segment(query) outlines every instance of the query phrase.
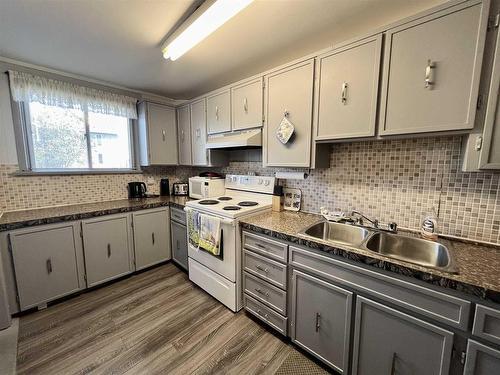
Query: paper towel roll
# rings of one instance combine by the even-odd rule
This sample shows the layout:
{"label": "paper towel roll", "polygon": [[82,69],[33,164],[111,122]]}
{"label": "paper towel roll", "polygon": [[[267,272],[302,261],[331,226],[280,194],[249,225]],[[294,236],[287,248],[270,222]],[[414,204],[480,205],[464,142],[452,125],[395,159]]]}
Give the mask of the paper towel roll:
{"label": "paper towel roll", "polygon": [[283,179],[290,179],[303,180],[307,178],[308,176],[308,174],[304,172],[276,172],[275,175],[276,178]]}

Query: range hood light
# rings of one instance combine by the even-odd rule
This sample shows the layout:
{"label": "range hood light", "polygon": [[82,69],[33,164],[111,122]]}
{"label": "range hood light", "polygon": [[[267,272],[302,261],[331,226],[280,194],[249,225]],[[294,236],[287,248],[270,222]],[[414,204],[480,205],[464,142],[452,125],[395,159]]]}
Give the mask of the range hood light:
{"label": "range hood light", "polygon": [[174,61],[191,49],[235,15],[251,3],[254,0],[216,0],[210,7],[188,26],[171,42],[162,50],[164,58]]}

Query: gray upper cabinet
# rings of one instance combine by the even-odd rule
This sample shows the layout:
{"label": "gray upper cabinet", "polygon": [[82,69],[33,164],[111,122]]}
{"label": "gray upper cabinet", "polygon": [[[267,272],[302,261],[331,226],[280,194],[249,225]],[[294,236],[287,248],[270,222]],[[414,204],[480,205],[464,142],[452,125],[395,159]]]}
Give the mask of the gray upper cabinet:
{"label": "gray upper cabinet", "polygon": [[147,102],[141,102],[139,105],[139,117],[138,121],[139,125],[140,163],[142,166],[155,165],[174,165],[178,164],[178,147],[177,131],[175,109],[163,105]]}
{"label": "gray upper cabinet", "polygon": [[230,89],[207,97],[207,122],[208,134],[213,134],[218,133],[227,132],[231,131],[231,106]]}
{"label": "gray upper cabinet", "polygon": [[170,230],[169,224],[170,220],[168,208],[139,211],[132,214],[135,256],[136,270],[142,269],[167,260],[171,259]]}
{"label": "gray upper cabinet", "polygon": [[356,304],[352,375],[391,374],[434,375],[445,375],[449,373],[453,343],[453,333],[431,324],[378,303],[362,297],[357,297]]}
{"label": "gray upper cabinet", "polygon": [[378,87],[379,83],[382,37],[380,34],[337,49],[317,58],[317,74],[315,90],[315,118],[316,140],[329,140],[375,136]]}
{"label": "gray upper cabinet", "polygon": [[262,126],[263,110],[263,80],[261,76],[258,79],[252,80],[233,87],[231,89],[231,94],[232,130],[241,130],[258,127]]}
{"label": "gray upper cabinet", "polygon": [[191,125],[192,137],[192,164],[196,166],[206,166],[208,163],[206,145],[206,104],[205,97],[190,104]]}
{"label": "gray upper cabinet", "polygon": [[93,286],[129,273],[133,270],[132,251],[130,236],[130,217],[127,213],[123,215],[113,215],[82,221],[83,240],[84,246],[85,262],[88,286]]}
{"label": "gray upper cabinet", "polygon": [[19,230],[10,233],[10,239],[19,299],[20,309],[24,310],[47,302],[79,290],[85,287],[83,279],[84,273],[82,252],[78,226],[74,222]]}
{"label": "gray upper cabinet", "polygon": [[292,313],[291,334],[293,342],[318,357],[341,373],[347,373],[349,361],[349,346],[353,293],[296,270],[293,270],[292,279]]}
{"label": "gray upper cabinet", "polygon": [[473,340],[468,340],[466,360],[464,371],[464,375],[487,375],[500,374],[500,351],[489,347]]}
{"label": "gray upper cabinet", "polygon": [[188,105],[181,107],[177,108],[178,139],[179,147],[179,165],[192,165],[192,154],[191,133],[191,129],[190,106]]}
{"label": "gray upper cabinet", "polygon": [[[313,97],[314,60],[310,59],[268,74],[265,78],[265,92],[264,109],[265,115],[263,157],[264,166],[289,167],[310,167],[311,161],[311,152]],[[276,133],[285,115],[294,127],[294,133],[288,142],[284,144],[277,138]]]}
{"label": "gray upper cabinet", "polygon": [[379,134],[384,135],[420,133],[469,129],[473,128],[478,94],[478,89],[487,23],[488,2],[469,1],[402,25],[386,32]]}

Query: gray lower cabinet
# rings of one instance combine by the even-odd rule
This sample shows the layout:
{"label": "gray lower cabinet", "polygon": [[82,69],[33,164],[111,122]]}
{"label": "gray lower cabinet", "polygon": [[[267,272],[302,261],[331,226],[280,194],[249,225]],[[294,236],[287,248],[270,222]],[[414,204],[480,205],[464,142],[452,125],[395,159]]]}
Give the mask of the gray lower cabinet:
{"label": "gray lower cabinet", "polygon": [[291,337],[294,343],[310,352],[341,373],[348,373],[349,349],[353,295],[354,293],[293,269],[292,276],[292,310]]}
{"label": "gray lower cabinet", "polygon": [[356,306],[352,369],[352,375],[393,374],[434,375],[447,375],[449,372],[454,334],[446,330],[363,297],[357,297]]}
{"label": "gray lower cabinet", "polygon": [[172,253],[172,257],[175,262],[180,266],[186,270],[188,270],[188,252],[187,235],[187,231],[186,226],[174,221],[171,221],[171,229]]}
{"label": "gray lower cabinet", "polygon": [[170,221],[168,208],[139,211],[132,214],[134,239],[135,259],[136,271],[159,263],[171,259],[170,230],[169,221]]}
{"label": "gray lower cabinet", "polygon": [[29,308],[42,305],[50,301],[72,293],[85,287],[83,279],[83,260],[78,225],[74,223],[67,223],[58,225],[44,226],[14,231],[9,234],[18,293],[20,309],[25,310]]}
{"label": "gray lower cabinet", "polygon": [[487,375],[500,374],[500,351],[489,347],[473,340],[468,340],[466,360],[464,371],[464,375]]}
{"label": "gray lower cabinet", "polygon": [[93,286],[129,273],[133,271],[132,246],[132,242],[130,238],[130,215],[126,214],[122,215],[113,215],[82,221],[85,264],[88,287]]}

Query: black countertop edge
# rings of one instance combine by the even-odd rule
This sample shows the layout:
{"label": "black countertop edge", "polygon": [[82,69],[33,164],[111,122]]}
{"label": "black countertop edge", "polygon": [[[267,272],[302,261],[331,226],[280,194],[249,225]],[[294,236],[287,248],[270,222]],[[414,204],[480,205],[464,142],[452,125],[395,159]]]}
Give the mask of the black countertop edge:
{"label": "black countertop edge", "polygon": [[435,286],[453,290],[476,297],[483,300],[488,300],[496,303],[500,303],[500,293],[496,291],[492,290],[440,276],[406,267],[383,260],[373,258],[347,250],[322,244],[312,241],[264,228],[251,224],[240,222],[242,228],[266,235],[274,238],[310,248],[310,249],[322,251],[349,260],[371,266],[378,269],[413,278]]}
{"label": "black countertop edge", "polygon": [[49,217],[31,220],[22,221],[3,224],[0,224],[0,232],[42,225],[58,223],[68,221],[74,221],[115,214],[123,213],[155,208],[173,206],[183,209],[184,205],[174,202],[165,201],[161,202],[146,202],[143,204],[132,206],[117,207],[113,208],[96,210],[68,215],[57,215]]}

